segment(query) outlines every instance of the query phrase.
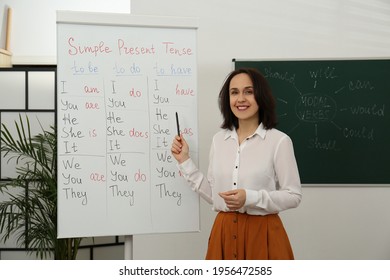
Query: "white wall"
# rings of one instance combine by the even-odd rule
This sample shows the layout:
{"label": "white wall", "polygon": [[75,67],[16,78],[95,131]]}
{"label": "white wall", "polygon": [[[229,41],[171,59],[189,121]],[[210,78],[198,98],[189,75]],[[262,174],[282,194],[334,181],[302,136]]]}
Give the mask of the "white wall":
{"label": "white wall", "polygon": [[12,60],[13,64],[26,64],[30,63],[39,64],[56,64],[56,10],[63,10],[98,12],[130,13],[130,0],[117,0],[113,1],[99,0],[36,0],[32,1],[26,0],[2,0],[0,4],[0,48],[5,48],[6,15],[6,11],[9,6],[12,10],[12,14],[10,50],[13,54]]}
{"label": "white wall", "polygon": [[[224,78],[232,68],[232,58],[263,59],[379,57],[390,58],[390,2],[377,0],[368,1],[358,0],[244,0],[240,1],[228,0],[131,0],[131,10],[132,14],[147,15],[188,16],[199,18],[198,42],[199,100],[199,134],[200,168],[205,172],[211,136],[219,129],[221,119],[217,105],[217,95]],[[290,237],[297,259],[390,259],[390,187],[357,187],[327,186],[319,187],[305,186],[302,204],[297,208],[281,214]],[[66,0],[58,1],[3,0],[0,6],[0,24],[4,25],[4,4],[14,7],[14,24],[11,45],[15,61],[22,63],[44,63],[55,58],[55,8],[64,5],[70,10],[100,11],[115,12],[125,7],[129,11],[126,1]],[[201,202],[201,233],[150,235],[134,236],[134,259],[204,259],[208,237],[215,214],[206,203]],[[4,42],[4,32],[1,33],[0,43]]]}

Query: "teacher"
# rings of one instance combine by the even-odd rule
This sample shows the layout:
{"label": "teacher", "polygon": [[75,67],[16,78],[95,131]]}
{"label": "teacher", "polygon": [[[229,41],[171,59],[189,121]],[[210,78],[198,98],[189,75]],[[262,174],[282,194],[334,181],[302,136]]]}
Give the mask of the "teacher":
{"label": "teacher", "polygon": [[209,164],[207,176],[201,173],[190,157],[188,144],[182,135],[174,137],[171,150],[178,163],[178,167],[193,190],[197,192],[212,205],[212,209],[218,212],[210,234],[206,258],[210,260],[237,259],[243,260],[250,259],[294,259],[293,251],[287,234],[278,213],[288,209],[297,207],[301,203],[302,194],[300,178],[291,139],[288,135],[276,129],[275,101],[268,83],[261,73],[254,69],[238,69],[228,75],[219,94],[219,106],[223,117],[222,130],[216,133],[212,140],[209,157]]}

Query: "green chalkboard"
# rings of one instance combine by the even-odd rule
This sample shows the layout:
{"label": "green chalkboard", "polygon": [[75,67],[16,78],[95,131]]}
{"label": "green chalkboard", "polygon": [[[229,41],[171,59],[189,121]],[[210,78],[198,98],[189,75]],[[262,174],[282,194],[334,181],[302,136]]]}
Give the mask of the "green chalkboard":
{"label": "green chalkboard", "polygon": [[292,138],[302,182],[308,184],[390,184],[390,112],[388,112],[390,103],[390,60],[380,59],[366,60],[326,60],[250,61],[234,60],[235,68],[248,67],[259,69],[270,83],[273,93],[277,100],[278,129],[285,132]]}

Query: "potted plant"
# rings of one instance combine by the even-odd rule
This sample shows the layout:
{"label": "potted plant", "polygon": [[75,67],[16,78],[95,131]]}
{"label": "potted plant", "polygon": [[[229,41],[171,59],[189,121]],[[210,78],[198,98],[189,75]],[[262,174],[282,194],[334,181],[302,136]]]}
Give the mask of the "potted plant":
{"label": "potted plant", "polygon": [[35,136],[31,135],[29,118],[26,114],[25,121],[19,114],[19,122],[15,121],[15,128],[17,133],[13,135],[5,125],[1,125],[1,152],[3,157],[10,161],[16,161],[17,178],[8,178],[0,183],[0,192],[9,198],[0,203],[0,230],[3,234],[2,238],[4,242],[12,236],[16,236],[17,245],[23,247],[30,253],[35,252],[40,259],[52,258],[57,259],[76,259],[81,238],[57,239],[57,137],[55,128],[51,126],[49,131],[45,131],[41,125],[42,132]]}

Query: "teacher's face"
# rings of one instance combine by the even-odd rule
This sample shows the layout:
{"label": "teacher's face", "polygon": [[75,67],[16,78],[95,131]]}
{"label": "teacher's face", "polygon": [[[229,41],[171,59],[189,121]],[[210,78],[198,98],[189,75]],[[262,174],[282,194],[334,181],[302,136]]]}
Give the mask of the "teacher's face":
{"label": "teacher's face", "polygon": [[241,121],[255,121],[258,125],[258,113],[259,107],[255,99],[253,84],[249,76],[245,73],[241,73],[233,77],[230,83],[229,89],[230,103],[230,107],[234,115]]}

